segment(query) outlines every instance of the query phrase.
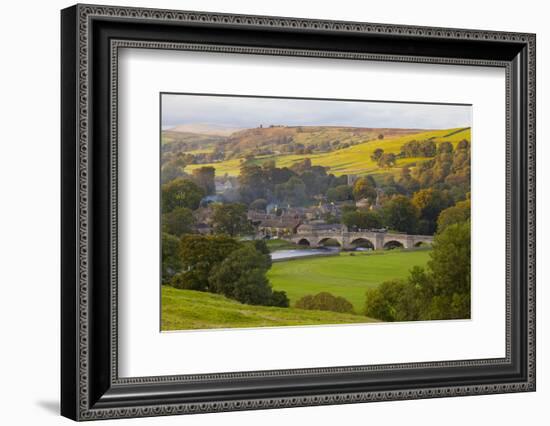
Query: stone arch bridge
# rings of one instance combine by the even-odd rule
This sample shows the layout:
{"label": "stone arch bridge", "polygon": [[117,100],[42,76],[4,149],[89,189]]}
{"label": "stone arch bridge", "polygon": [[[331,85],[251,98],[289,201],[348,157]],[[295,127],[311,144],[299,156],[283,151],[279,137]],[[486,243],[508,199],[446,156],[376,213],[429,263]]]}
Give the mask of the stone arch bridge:
{"label": "stone arch bridge", "polygon": [[364,231],[348,231],[324,230],[322,231],[305,231],[294,234],[284,239],[286,239],[298,245],[306,245],[312,247],[318,247],[323,246],[329,242],[337,242],[342,249],[352,249],[358,247],[369,247],[375,250],[390,248],[401,247],[408,249],[418,247],[423,244],[431,245],[433,242],[433,236],[419,235],[412,235],[397,233],[379,232],[366,230]]}

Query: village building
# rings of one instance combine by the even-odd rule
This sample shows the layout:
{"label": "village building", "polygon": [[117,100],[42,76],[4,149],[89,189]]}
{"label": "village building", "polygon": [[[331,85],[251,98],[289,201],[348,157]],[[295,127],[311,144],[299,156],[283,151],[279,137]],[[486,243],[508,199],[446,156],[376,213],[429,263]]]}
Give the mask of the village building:
{"label": "village building", "polygon": [[236,185],[231,182],[232,181],[228,179],[222,182],[218,181],[215,182],[215,192],[218,194],[223,194],[234,189],[236,189]]}
{"label": "village building", "polygon": [[276,218],[276,215],[262,212],[261,211],[253,210],[248,210],[247,215],[247,219],[255,225],[257,225],[263,221],[266,220]]}
{"label": "village building", "polygon": [[259,235],[265,238],[281,238],[290,236],[296,233],[299,226],[301,225],[301,220],[287,217],[277,217],[275,218],[265,219],[259,223],[257,227]]}
{"label": "village building", "polygon": [[317,232],[329,232],[340,233],[347,232],[347,227],[343,224],[337,223],[333,224],[329,224],[321,221],[313,221],[306,224],[301,224],[297,229],[297,234],[309,234]]}
{"label": "village building", "polygon": [[362,209],[368,209],[372,206],[371,205],[370,201],[367,198],[363,198],[355,202],[356,207]]}
{"label": "village building", "polygon": [[305,216],[307,220],[317,220],[322,219],[328,215],[330,215],[339,218],[341,215],[341,208],[337,204],[331,203],[323,203],[321,202],[316,206],[311,207],[305,210]]}

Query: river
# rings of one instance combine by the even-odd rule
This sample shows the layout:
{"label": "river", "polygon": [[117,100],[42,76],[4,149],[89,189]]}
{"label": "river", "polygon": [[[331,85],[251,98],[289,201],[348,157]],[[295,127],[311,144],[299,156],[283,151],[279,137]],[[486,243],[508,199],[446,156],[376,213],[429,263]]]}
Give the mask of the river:
{"label": "river", "polygon": [[327,255],[334,254],[340,250],[337,248],[324,248],[320,249],[298,249],[278,250],[271,253],[272,260],[284,260],[297,258],[318,255]]}

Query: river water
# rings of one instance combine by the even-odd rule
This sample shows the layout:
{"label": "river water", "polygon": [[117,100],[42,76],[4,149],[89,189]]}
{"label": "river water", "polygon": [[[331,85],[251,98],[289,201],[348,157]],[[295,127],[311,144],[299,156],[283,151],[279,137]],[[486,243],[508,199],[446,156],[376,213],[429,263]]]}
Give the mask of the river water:
{"label": "river water", "polygon": [[332,254],[340,250],[337,248],[324,248],[322,249],[299,249],[279,250],[272,252],[271,255],[272,260],[283,260],[304,257],[316,255],[327,254]]}

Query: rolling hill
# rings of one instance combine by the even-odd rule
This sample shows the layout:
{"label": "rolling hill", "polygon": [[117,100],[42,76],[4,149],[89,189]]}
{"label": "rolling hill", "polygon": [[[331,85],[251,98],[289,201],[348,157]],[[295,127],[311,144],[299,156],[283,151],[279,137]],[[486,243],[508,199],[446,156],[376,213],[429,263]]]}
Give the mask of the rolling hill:
{"label": "rolling hill", "polygon": [[362,315],[344,314],[334,312],[247,305],[226,298],[220,295],[190,290],[182,290],[167,286],[162,286],[162,292],[161,331],[177,330],[227,328],[260,327],[273,326],[271,327],[306,325],[366,323],[378,321]]}
{"label": "rolling hill", "polygon": [[243,129],[238,127],[226,126],[216,124],[208,123],[193,123],[191,124],[178,125],[166,130],[172,133],[193,133],[198,135],[221,136],[228,136]]}
{"label": "rolling hill", "polygon": [[[302,160],[306,157],[311,159],[313,165],[328,167],[330,172],[336,175],[351,174],[363,175],[367,174],[396,173],[405,165],[413,165],[418,162],[427,160],[427,158],[399,158],[394,169],[380,169],[370,157],[376,149],[381,148],[386,152],[398,154],[401,150],[402,145],[414,139],[419,140],[432,140],[437,144],[447,141],[455,145],[463,139],[471,141],[471,128],[457,128],[451,129],[420,131],[416,131],[397,129],[396,133],[390,133],[382,139],[374,139],[361,142],[362,138],[359,133],[354,135],[350,132],[347,137],[359,142],[345,148],[327,152],[314,152],[310,154],[285,154],[279,153],[254,157],[254,163],[261,164],[268,160],[274,160],[278,167],[289,167],[294,163]],[[227,174],[231,176],[238,176],[242,158],[237,157],[225,161],[207,164],[190,165],[186,167],[186,172],[207,165],[215,167],[217,175]],[[317,132],[322,132],[317,127],[318,131],[298,136],[301,140],[307,137],[312,139]],[[330,134],[333,128],[327,128],[326,132]],[[382,129],[376,129],[376,134]],[[330,138],[326,134],[324,138]]]}

